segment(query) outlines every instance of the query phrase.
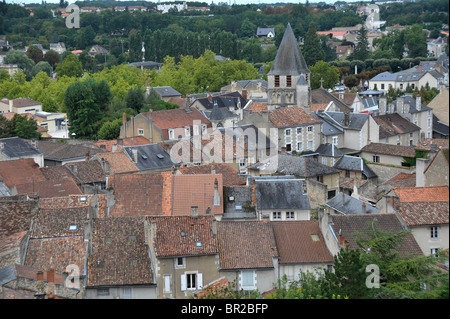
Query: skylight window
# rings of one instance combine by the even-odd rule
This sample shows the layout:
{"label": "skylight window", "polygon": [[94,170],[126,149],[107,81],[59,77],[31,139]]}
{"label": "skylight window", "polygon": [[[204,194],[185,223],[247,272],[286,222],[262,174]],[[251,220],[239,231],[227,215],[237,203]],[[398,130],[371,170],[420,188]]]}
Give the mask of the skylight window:
{"label": "skylight window", "polygon": [[72,230],[77,230],[77,225],[73,224],[72,223],[69,227],[69,230],[74,231]]}
{"label": "skylight window", "polygon": [[201,241],[197,241],[196,244],[197,247],[202,247],[202,242]]}

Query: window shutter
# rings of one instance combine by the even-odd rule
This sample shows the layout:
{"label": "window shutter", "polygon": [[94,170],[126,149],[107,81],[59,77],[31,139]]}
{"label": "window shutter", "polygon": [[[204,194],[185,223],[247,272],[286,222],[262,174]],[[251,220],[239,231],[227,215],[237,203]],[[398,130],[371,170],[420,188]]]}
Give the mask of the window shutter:
{"label": "window shutter", "polygon": [[181,291],[183,291],[187,290],[187,277],[184,273],[182,276],[181,274]]}
{"label": "window shutter", "polygon": [[202,273],[198,273],[197,278],[198,276],[197,289],[202,289],[203,287],[203,277]]}

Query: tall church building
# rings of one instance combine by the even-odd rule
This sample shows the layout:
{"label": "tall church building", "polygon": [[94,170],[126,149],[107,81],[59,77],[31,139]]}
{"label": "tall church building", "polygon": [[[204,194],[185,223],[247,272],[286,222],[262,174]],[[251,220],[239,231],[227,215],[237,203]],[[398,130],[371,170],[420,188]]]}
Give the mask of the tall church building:
{"label": "tall church building", "polygon": [[272,110],[285,107],[302,106],[308,114],[310,110],[309,106],[311,102],[310,73],[300,49],[290,24],[288,23],[273,64],[268,74],[268,100],[267,104],[268,110]]}

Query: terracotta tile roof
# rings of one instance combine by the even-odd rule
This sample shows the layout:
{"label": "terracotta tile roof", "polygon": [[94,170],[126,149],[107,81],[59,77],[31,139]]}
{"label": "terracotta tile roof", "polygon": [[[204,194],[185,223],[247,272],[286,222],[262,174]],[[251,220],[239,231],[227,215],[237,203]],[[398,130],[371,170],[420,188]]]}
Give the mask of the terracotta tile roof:
{"label": "terracotta tile roof", "polygon": [[108,163],[110,169],[112,174],[130,173],[140,171],[136,166],[131,160],[128,156],[121,152],[109,152],[107,153],[102,153],[94,155],[101,161],[105,160],[104,161]]}
{"label": "terracotta tile roof", "polygon": [[374,116],[373,118],[379,126],[379,137],[380,139],[401,134],[414,132],[416,131],[420,131],[420,127],[410,122],[402,117],[396,113],[391,114],[387,114],[378,116]]}
{"label": "terracotta tile roof", "polygon": [[112,150],[112,145],[114,144],[118,144],[118,150],[122,149],[120,143],[123,143],[123,146],[131,146],[142,145],[151,144],[151,142],[146,138],[142,136],[134,136],[136,137],[132,137],[124,138],[120,140],[115,139],[113,140],[99,140],[95,142],[91,143],[94,145],[100,148],[102,148],[102,144],[104,146],[106,151],[111,152]]}
{"label": "terracotta tile roof", "polygon": [[254,102],[248,106],[247,109],[253,112],[258,112],[267,111],[267,102]]}
{"label": "terracotta tile roof", "polygon": [[136,217],[126,217],[116,218],[104,218],[94,219],[92,239],[92,247],[93,253],[88,259],[88,287],[105,286],[156,284],[153,280],[153,275],[151,261],[149,257],[148,247],[145,243],[144,222],[144,218]]}
{"label": "terracotta tile roof", "polygon": [[395,193],[399,198],[401,202],[439,202],[444,201],[449,202],[449,190],[448,186],[430,186],[428,187],[412,187],[394,188]]}
{"label": "terracotta tile roof", "polygon": [[261,221],[236,221],[222,221],[218,223],[218,236],[220,260],[220,268],[224,270],[237,269],[247,269],[270,268],[274,267],[272,258],[278,257],[278,251],[272,226],[269,222]]}
{"label": "terracotta tile roof", "polygon": [[[80,207],[78,208],[48,209],[41,209],[38,215],[34,218],[30,236],[33,239],[62,237],[79,236],[84,236],[84,231],[85,225],[83,224],[89,220],[89,207]],[[75,225],[74,229],[70,228]]]}
{"label": "terracotta tile roof", "polygon": [[217,238],[212,234],[213,220],[213,216],[200,216],[196,217],[182,216],[165,216],[163,217],[147,217],[148,223],[156,223],[156,235],[153,240],[156,256],[159,258],[181,256],[192,256],[218,254],[218,249]]}
{"label": "terracotta tile roof", "polygon": [[172,172],[163,172],[161,173],[152,173],[132,175],[118,175],[108,176],[108,188],[113,188],[115,202],[109,211],[110,215],[116,217],[152,215],[170,215],[172,208]]}
{"label": "terracotta tile roof", "polygon": [[227,288],[229,286],[229,282],[227,278],[223,277],[207,285],[203,287],[203,288],[200,292],[196,293],[196,298],[201,298],[209,293],[216,293],[220,294],[222,290],[223,289]]}
{"label": "terracotta tile roof", "polygon": [[275,127],[279,128],[295,126],[299,125],[312,124],[319,124],[322,122],[313,116],[308,114],[300,107],[288,107],[290,108],[279,109],[271,111],[269,117],[271,122]]}
{"label": "terracotta tile roof", "polygon": [[415,148],[415,149],[420,150],[424,150],[429,151],[431,150],[433,145],[437,148],[449,148],[449,140],[447,139],[434,139],[426,138],[425,140],[418,144]]}
{"label": "terracotta tile roof", "polygon": [[216,174],[221,174],[223,181],[223,186],[246,185],[246,179],[242,176],[238,175],[236,171],[227,164],[223,163],[218,163],[214,164],[210,164],[195,166],[184,166],[179,168],[179,172],[183,174],[211,174],[213,169]]}
{"label": "terracotta tile roof", "polygon": [[326,108],[329,104],[330,103],[322,103],[320,104],[310,104],[311,112],[316,112],[320,110],[325,110]]}
{"label": "terracotta tile roof", "polygon": [[[191,215],[191,207],[196,205],[199,215],[210,214],[214,215],[218,214],[223,215],[223,191],[222,174],[217,174],[213,175],[209,174],[188,174],[186,175],[177,175],[173,176],[173,204],[172,215],[179,216],[187,216]],[[217,182],[218,193],[219,197],[219,205],[214,205],[215,182]]]}
{"label": "terracotta tile roof", "polygon": [[[41,103],[33,100],[29,98],[17,98],[12,100],[13,102],[13,107],[18,107],[16,108],[31,106],[42,105]],[[5,103],[5,104],[9,105],[9,100],[2,100],[1,102]]]}
{"label": "terracotta tile roof", "polygon": [[416,185],[416,174],[414,173],[412,174],[400,173],[383,183],[384,184],[389,184],[393,186],[394,187],[415,187]]}
{"label": "terracotta tile roof", "polygon": [[74,179],[75,177],[65,165],[58,165],[56,166],[52,166],[44,167],[40,168],[41,172],[45,177],[48,180],[57,180]]}
{"label": "terracotta tile roof", "polygon": [[449,224],[449,201],[443,201],[441,202],[410,202],[400,203],[396,206],[396,210],[403,221],[409,226],[437,225],[442,224]]}
{"label": "terracotta tile roof", "polygon": [[37,148],[44,154],[44,158],[57,161],[62,161],[72,159],[84,158],[90,156],[101,153],[106,151],[99,148],[80,145],[74,144],[68,144],[50,141],[41,140],[37,142]]}
{"label": "terracotta tile roof", "polygon": [[396,156],[408,157],[412,157],[412,159],[415,155],[415,150],[413,146],[394,145],[390,144],[380,143],[370,143],[362,148],[360,152],[366,152],[378,154],[382,154]]}
{"label": "terracotta tile roof", "polygon": [[[21,242],[24,238],[28,232],[26,231],[21,231],[4,237],[0,237],[0,254],[15,248],[19,246]],[[4,255],[2,258],[2,262],[4,262]]]}
{"label": "terracotta tile roof", "polygon": [[61,274],[67,266],[73,264],[78,266],[80,270],[80,274],[84,275],[84,267],[88,242],[81,236],[77,236],[73,237],[46,238],[38,239],[30,239],[24,264],[44,271],[52,269]]}
{"label": "terracotta tile roof", "polygon": [[103,170],[99,161],[95,160],[91,160],[87,161],[79,162],[74,163],[66,164],[67,167],[76,178],[76,182],[83,184],[97,183],[106,182],[106,175]]}
{"label": "terracotta tile roof", "polygon": [[[71,195],[59,197],[45,198],[39,198],[39,205],[41,209],[51,209],[66,208],[89,207],[91,200],[94,196],[98,197],[103,195],[90,195],[85,194],[81,195]],[[82,197],[86,197],[86,201],[81,201]]]}
{"label": "terracotta tile roof", "polygon": [[16,201],[0,200],[0,238],[13,235],[13,234],[24,231],[28,231],[30,227],[32,217],[38,213],[39,208],[39,204],[38,200],[22,200]]}
{"label": "terracotta tile roof", "polygon": [[[366,234],[373,227],[379,230],[397,233],[403,231],[402,225],[395,214],[383,214],[365,215],[360,214],[356,215],[332,215],[332,228],[337,237],[340,232],[343,239],[347,242],[350,249],[354,249],[359,248],[356,242],[358,234],[363,235],[364,238],[368,238]],[[413,234],[407,234],[397,249],[400,256],[407,254],[417,254],[421,255],[423,254],[421,249],[414,238]]]}
{"label": "terracotta tile roof", "polygon": [[[352,105],[357,95],[357,93],[343,93],[344,100],[343,101],[341,101],[350,106]],[[341,93],[331,93],[333,96],[339,99]]]}
{"label": "terracotta tile roof", "polygon": [[318,221],[309,221],[271,222],[274,232],[280,257],[279,263],[331,263],[334,261],[333,257],[328,250],[326,246],[321,232],[319,226]]}
{"label": "terracotta tile roof", "polygon": [[203,124],[209,124],[210,126],[210,121],[201,113],[197,109],[193,108],[186,109],[176,109],[164,110],[142,113],[147,119],[151,113],[152,115],[153,123],[162,130],[172,128],[178,128],[188,126],[192,126],[194,121],[199,121]]}
{"label": "terracotta tile roof", "polygon": [[31,158],[23,159],[4,161],[0,161],[0,179],[9,187],[19,184],[32,183],[32,182],[36,183],[47,180],[46,179],[39,169],[39,165]]}
{"label": "terracotta tile roof", "polygon": [[29,183],[16,185],[17,192],[20,194],[27,194],[32,197],[35,194],[39,195],[40,198],[59,197],[69,195],[82,195],[83,193],[73,179],[67,179],[65,180],[54,180],[42,181],[34,183]]}

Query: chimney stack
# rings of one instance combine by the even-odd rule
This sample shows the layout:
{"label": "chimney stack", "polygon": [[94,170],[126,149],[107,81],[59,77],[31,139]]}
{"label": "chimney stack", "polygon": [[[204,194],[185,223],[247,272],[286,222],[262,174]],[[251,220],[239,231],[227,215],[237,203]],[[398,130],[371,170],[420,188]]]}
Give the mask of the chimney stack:
{"label": "chimney stack", "polygon": [[9,100],[9,112],[13,112],[13,100]]}
{"label": "chimney stack", "polygon": [[247,100],[247,90],[242,90],[242,97],[243,97],[246,102]]}
{"label": "chimney stack", "polygon": [[132,148],[131,151],[132,155],[131,158],[132,156],[132,161],[135,163],[137,163],[138,159],[138,152],[136,148]]}
{"label": "chimney stack", "polygon": [[36,280],[38,281],[42,281],[44,280],[43,271],[38,271],[36,275]]}
{"label": "chimney stack", "polygon": [[[397,113],[402,114],[404,113],[404,101],[403,97],[399,97],[398,99],[397,97]],[[391,113],[393,113],[392,111]]]}
{"label": "chimney stack", "polygon": [[345,112],[344,110],[344,126],[347,126],[345,127],[349,126],[350,118],[350,113],[347,109]]}
{"label": "chimney stack", "polygon": [[417,111],[421,111],[421,98],[420,94],[417,94],[416,99],[416,109]]}
{"label": "chimney stack", "polygon": [[366,203],[363,202],[362,205],[362,214],[366,214]]}
{"label": "chimney stack", "polygon": [[345,194],[346,193],[342,192],[342,205],[345,205]]}
{"label": "chimney stack", "polygon": [[198,217],[198,206],[191,206],[191,217]]}
{"label": "chimney stack", "polygon": [[379,100],[379,115],[384,115],[387,111],[387,98],[385,97],[381,97]]}
{"label": "chimney stack", "polygon": [[55,281],[55,274],[54,269],[51,269],[47,271],[47,282],[52,283]]}

